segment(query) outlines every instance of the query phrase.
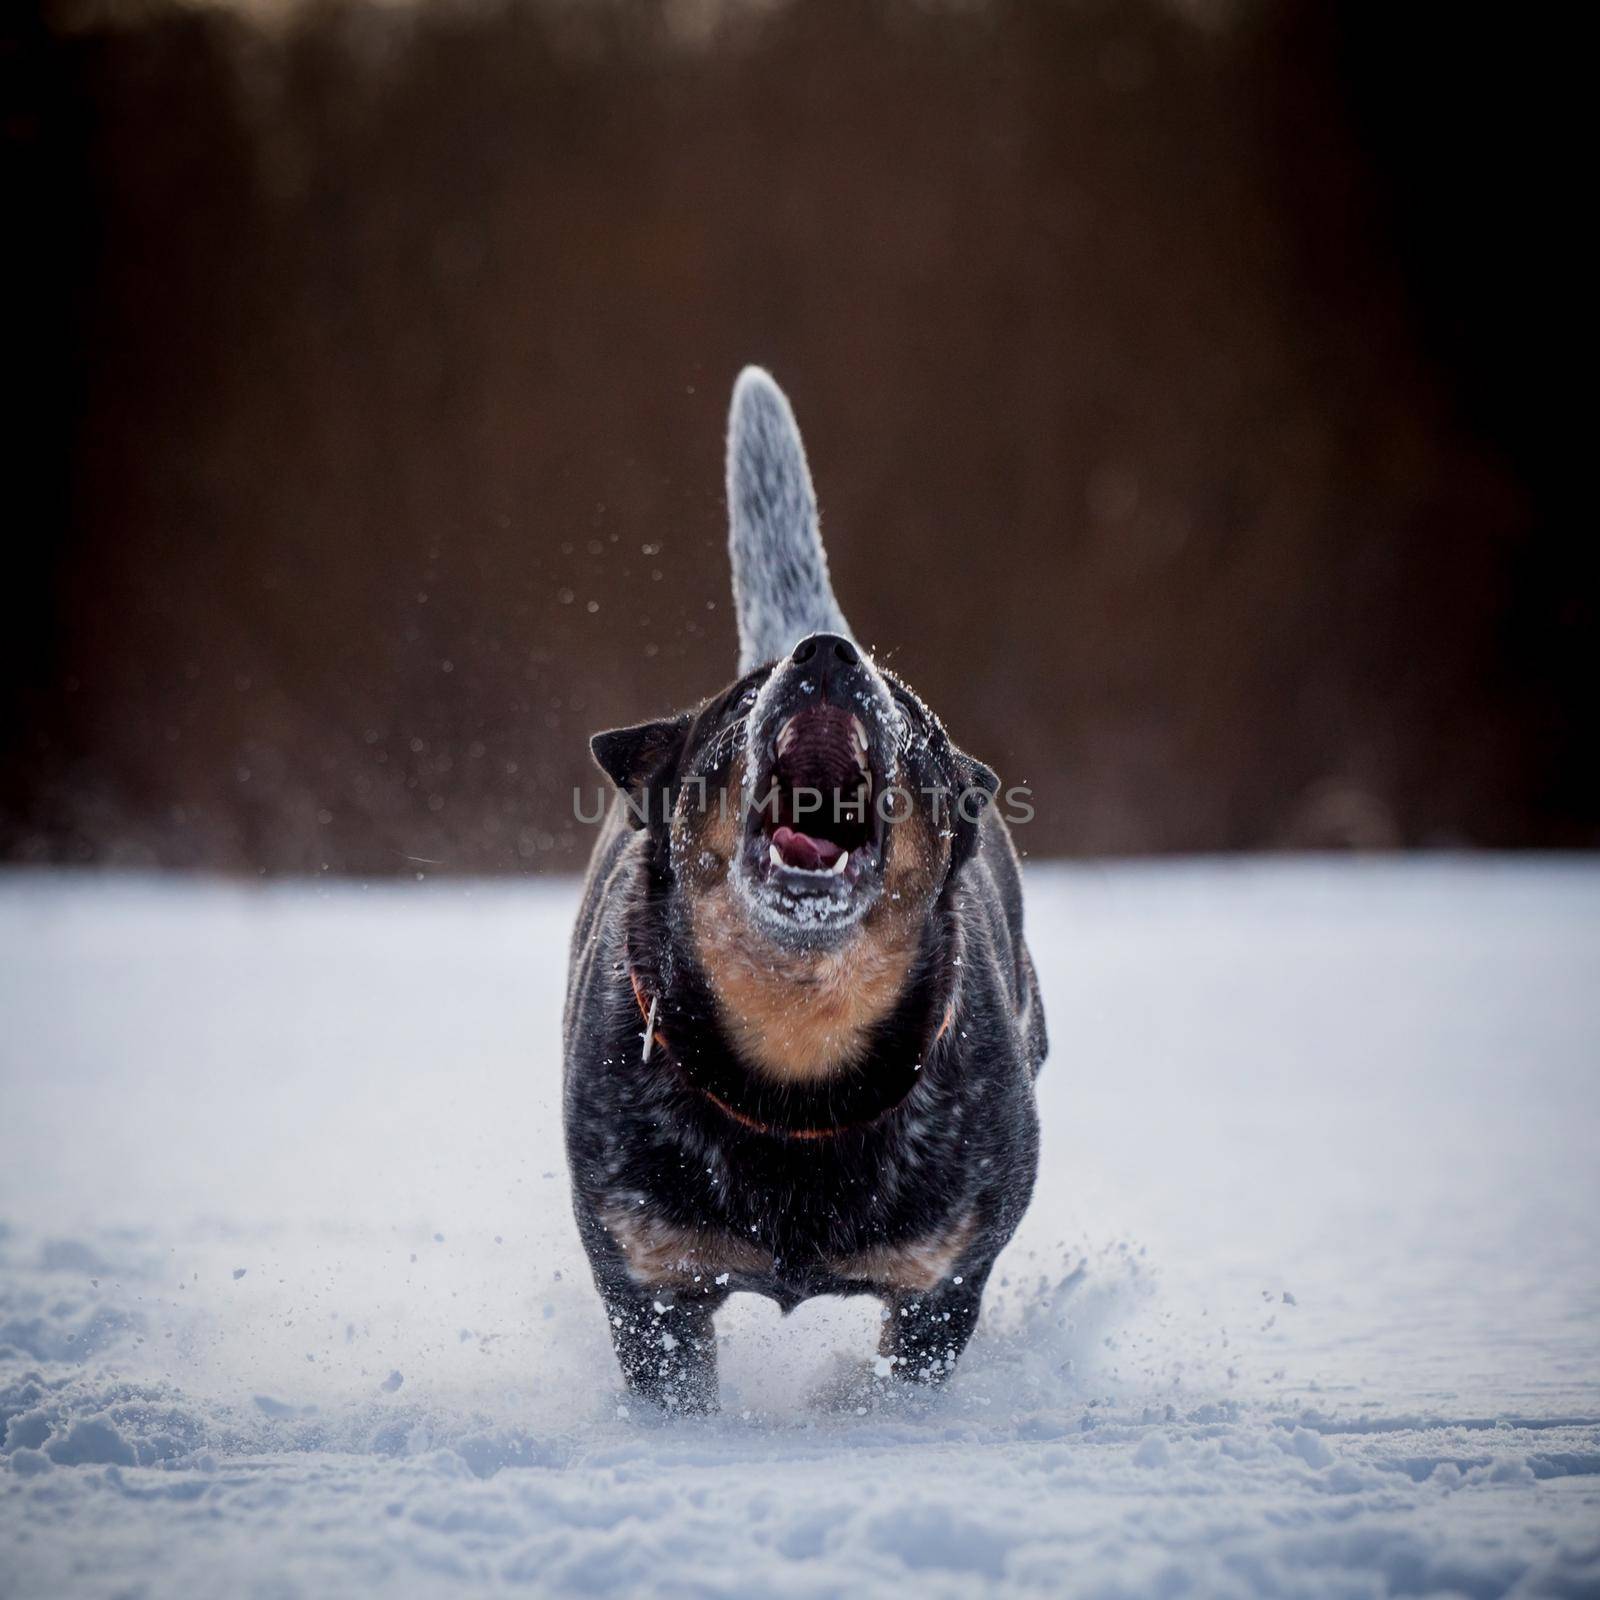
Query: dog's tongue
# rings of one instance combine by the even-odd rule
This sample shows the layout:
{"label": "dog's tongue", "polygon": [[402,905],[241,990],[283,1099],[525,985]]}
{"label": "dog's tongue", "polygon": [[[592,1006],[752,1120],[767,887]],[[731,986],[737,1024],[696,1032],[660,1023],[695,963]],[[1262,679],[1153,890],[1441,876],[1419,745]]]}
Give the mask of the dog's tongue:
{"label": "dog's tongue", "polygon": [[810,836],[787,826],[780,826],[773,831],[771,840],[786,864],[790,867],[814,871],[830,867],[842,852],[840,846],[831,841]]}

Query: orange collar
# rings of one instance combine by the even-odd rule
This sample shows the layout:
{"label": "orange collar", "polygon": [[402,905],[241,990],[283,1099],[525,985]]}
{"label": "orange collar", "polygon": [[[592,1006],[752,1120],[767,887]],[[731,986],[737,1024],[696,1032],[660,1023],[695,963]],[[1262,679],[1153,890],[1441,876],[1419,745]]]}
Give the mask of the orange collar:
{"label": "orange collar", "polygon": [[[869,1128],[886,1117],[904,1101],[899,1101],[865,1122],[805,1128],[793,1128],[764,1123],[742,1112],[702,1086],[691,1083],[691,1087],[729,1119],[750,1130],[770,1137],[803,1140],[827,1139],[852,1131]],[[664,1034],[656,1027],[659,999],[647,1001],[639,976],[629,961],[627,969],[634,997],[646,1029],[644,1037],[643,1059],[648,1060],[653,1048],[658,1048],[671,1060],[671,1052]],[[947,1007],[931,1044],[936,1045],[953,1024],[955,1009],[953,1001]]]}

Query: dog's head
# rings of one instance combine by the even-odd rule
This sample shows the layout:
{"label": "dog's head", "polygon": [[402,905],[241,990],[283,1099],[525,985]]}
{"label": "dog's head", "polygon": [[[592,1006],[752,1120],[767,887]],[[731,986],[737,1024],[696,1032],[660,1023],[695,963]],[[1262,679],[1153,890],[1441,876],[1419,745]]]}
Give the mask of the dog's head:
{"label": "dog's head", "polygon": [[598,763],[626,794],[635,826],[648,830],[657,863],[689,896],[726,888],[731,907],[754,937],[792,950],[840,947],[863,925],[919,923],[976,846],[981,815],[999,785],[992,770],[957,750],[928,706],[841,635],[819,632],[803,639],[785,659],[748,674],[694,713],[596,735],[591,744]]}

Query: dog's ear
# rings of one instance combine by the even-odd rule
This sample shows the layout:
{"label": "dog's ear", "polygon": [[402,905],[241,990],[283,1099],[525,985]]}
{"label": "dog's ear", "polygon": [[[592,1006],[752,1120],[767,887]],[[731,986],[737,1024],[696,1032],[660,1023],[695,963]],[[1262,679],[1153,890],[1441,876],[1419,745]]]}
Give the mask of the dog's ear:
{"label": "dog's ear", "polygon": [[640,827],[665,810],[665,793],[677,770],[692,719],[686,714],[677,717],[598,733],[590,739],[594,759],[628,799],[634,825]]}
{"label": "dog's ear", "polygon": [[950,873],[954,873],[970,858],[977,846],[982,815],[999,791],[1000,778],[989,766],[957,750],[955,757],[956,790],[951,802],[951,828],[952,836]]}

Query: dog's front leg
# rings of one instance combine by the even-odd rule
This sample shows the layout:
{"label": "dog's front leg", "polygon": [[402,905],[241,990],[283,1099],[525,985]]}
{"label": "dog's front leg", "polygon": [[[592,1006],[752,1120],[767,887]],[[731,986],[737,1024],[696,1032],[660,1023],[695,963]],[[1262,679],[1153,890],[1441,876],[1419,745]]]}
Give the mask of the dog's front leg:
{"label": "dog's front leg", "polygon": [[885,1317],[879,1343],[879,1354],[892,1360],[892,1374],[904,1382],[940,1384],[950,1376],[977,1323],[988,1267],[944,1281],[931,1290],[901,1291],[885,1297]]}
{"label": "dog's front leg", "polygon": [[629,1391],[666,1410],[700,1415],[718,1409],[717,1363],[713,1313],[722,1297],[641,1286],[623,1276],[601,1285],[615,1351]]}

